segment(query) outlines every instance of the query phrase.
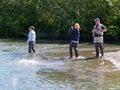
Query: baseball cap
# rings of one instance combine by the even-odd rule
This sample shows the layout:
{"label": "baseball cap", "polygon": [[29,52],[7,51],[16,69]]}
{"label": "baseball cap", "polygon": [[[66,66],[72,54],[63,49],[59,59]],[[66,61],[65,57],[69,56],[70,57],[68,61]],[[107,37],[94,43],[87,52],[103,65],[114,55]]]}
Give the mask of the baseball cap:
{"label": "baseball cap", "polygon": [[93,21],[101,21],[99,20],[101,19],[97,18]]}

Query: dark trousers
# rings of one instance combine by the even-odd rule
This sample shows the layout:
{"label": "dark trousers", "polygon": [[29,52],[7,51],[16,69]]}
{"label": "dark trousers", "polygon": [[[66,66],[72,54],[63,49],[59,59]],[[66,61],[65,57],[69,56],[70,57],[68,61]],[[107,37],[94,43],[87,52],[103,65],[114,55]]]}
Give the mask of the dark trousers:
{"label": "dark trousers", "polygon": [[104,48],[103,44],[99,43],[96,43],[94,44],[96,53],[96,57],[99,57],[99,52],[101,52],[101,56],[104,56]]}
{"label": "dark trousers", "polygon": [[34,46],[35,42],[33,41],[29,41],[29,53],[33,52],[31,51],[35,52]]}
{"label": "dark trousers", "polygon": [[74,48],[75,53],[75,56],[78,57],[78,52],[77,47],[77,43],[70,42],[69,49],[71,59],[73,56],[73,52],[72,52]]}

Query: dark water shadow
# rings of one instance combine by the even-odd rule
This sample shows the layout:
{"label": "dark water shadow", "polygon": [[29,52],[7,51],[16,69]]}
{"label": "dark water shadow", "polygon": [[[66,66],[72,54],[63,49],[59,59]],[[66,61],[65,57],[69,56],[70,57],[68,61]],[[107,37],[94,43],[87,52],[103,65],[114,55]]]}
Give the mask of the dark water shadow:
{"label": "dark water shadow", "polygon": [[56,57],[58,58],[54,58],[50,60],[69,60],[80,61],[84,61],[93,60],[97,60],[97,58],[93,57],[82,57],[78,59],[71,59],[68,57]]}
{"label": "dark water shadow", "polygon": [[85,58],[75,59],[75,61],[84,61],[93,60],[97,60],[97,58],[93,57],[87,57]]}
{"label": "dark water shadow", "polygon": [[88,57],[87,60],[96,60],[98,58],[94,57]]}
{"label": "dark water shadow", "polygon": [[69,57],[58,57],[57,58],[53,58],[50,60],[69,60]]}
{"label": "dark water shadow", "polygon": [[10,50],[2,50],[2,52],[10,52]]}

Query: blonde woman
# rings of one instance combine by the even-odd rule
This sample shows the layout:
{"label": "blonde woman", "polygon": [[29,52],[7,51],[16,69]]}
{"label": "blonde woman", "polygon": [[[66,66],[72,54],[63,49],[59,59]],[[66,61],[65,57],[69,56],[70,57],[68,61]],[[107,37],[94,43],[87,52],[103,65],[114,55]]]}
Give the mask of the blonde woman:
{"label": "blonde woman", "polygon": [[73,56],[73,52],[72,52],[74,48],[76,60],[78,57],[78,51],[77,46],[79,42],[80,33],[79,29],[80,31],[80,25],[77,23],[75,23],[74,26],[71,26],[71,41],[69,46],[70,58],[74,57]]}

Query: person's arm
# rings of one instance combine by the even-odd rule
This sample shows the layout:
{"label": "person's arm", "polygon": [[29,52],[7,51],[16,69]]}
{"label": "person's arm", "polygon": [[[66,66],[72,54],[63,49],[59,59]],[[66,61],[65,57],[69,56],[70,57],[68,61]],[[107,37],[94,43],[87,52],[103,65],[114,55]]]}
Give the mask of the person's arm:
{"label": "person's arm", "polygon": [[105,29],[103,30],[102,31],[102,32],[106,32],[108,30]]}
{"label": "person's arm", "polygon": [[96,24],[93,28],[94,29],[90,32],[94,33],[97,32],[96,28]]}
{"label": "person's arm", "polygon": [[77,36],[78,42],[80,37],[80,32],[81,31],[77,30]]}
{"label": "person's arm", "polygon": [[107,31],[105,26],[102,26],[102,32],[106,32]]}
{"label": "person's arm", "polygon": [[27,43],[29,43],[29,42],[31,38],[31,32],[29,32],[28,37]]}
{"label": "person's arm", "polygon": [[35,33],[35,40],[36,38],[36,31]]}
{"label": "person's arm", "polygon": [[69,30],[69,35],[71,36],[72,35],[72,31],[74,28],[72,25],[71,28]]}
{"label": "person's arm", "polygon": [[36,42],[36,32],[34,30],[33,37],[35,40]]}
{"label": "person's arm", "polygon": [[93,33],[97,32],[97,30],[92,30],[92,34]]}

